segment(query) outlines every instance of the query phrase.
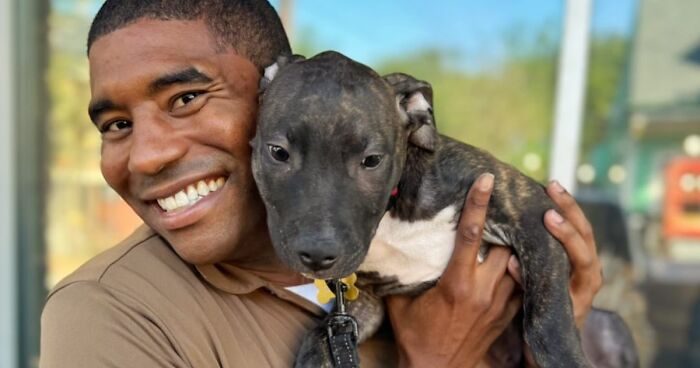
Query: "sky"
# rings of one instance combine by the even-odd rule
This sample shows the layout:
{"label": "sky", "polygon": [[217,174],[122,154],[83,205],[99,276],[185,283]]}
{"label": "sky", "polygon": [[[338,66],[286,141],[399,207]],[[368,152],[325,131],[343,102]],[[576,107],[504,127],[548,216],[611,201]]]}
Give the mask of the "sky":
{"label": "sky", "polygon": [[[439,1],[397,0],[366,0],[344,1],[314,0],[294,0],[292,40],[313,31],[313,41],[323,48],[332,48],[370,65],[387,56],[400,55],[417,49],[436,48],[458,51],[476,68],[478,63],[500,57],[506,52],[503,40],[506,35],[523,31],[544,31],[558,38],[561,33],[564,4],[564,0],[443,0]],[[636,9],[636,0],[594,0],[592,31],[599,34],[629,34],[633,28]],[[272,0],[273,5],[279,7],[280,0]]]}
{"label": "sky", "polygon": [[[438,49],[449,50],[459,55],[466,68],[479,68],[488,63],[503,57],[508,51],[504,41],[507,36],[544,32],[558,39],[561,33],[565,0],[441,0],[437,1],[413,0],[362,0],[344,1],[322,0],[292,0],[294,5],[292,39],[305,39],[321,49],[334,49],[371,66],[385,58],[405,54],[420,49]],[[593,0],[592,30],[596,34],[630,34],[633,29],[636,12],[637,0]],[[97,10],[103,0],[50,0],[57,11],[80,11],[91,17]],[[272,5],[279,8],[280,0],[271,0]]]}

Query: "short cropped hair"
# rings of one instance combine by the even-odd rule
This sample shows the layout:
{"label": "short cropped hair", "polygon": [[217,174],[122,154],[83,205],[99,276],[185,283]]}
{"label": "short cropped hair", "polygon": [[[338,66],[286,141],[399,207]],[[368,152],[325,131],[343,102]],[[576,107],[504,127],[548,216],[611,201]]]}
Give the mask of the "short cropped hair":
{"label": "short cropped hair", "polygon": [[208,27],[218,46],[223,50],[233,48],[237,54],[248,59],[261,71],[266,67],[275,62],[279,55],[291,54],[289,42],[279,17],[273,7],[265,0],[106,0],[95,17],[89,30],[87,47],[88,55],[92,45],[98,38],[125,27],[141,19],[168,20],[203,20]]}

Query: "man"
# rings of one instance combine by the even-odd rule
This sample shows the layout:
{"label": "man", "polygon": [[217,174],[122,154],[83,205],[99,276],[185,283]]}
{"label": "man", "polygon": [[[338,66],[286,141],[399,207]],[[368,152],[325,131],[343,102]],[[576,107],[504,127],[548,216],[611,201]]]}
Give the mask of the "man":
{"label": "man", "polygon": [[[101,170],[107,182],[146,223],[122,243],[86,263],[52,290],[42,316],[41,367],[279,367],[290,366],[304,332],[321,319],[322,309],[285,288],[310,282],[284,266],[275,255],[266,228],[264,210],[251,176],[249,140],[254,134],[260,72],[281,53],[290,53],[287,38],[273,9],[265,1],[243,0],[107,0],[93,22],[88,41],[92,98],[88,113],[102,136]],[[469,194],[456,241],[456,250],[444,276],[436,287],[417,298],[395,297],[387,301],[395,339],[381,333],[359,347],[363,366],[473,366],[483,362],[490,348],[521,306],[516,284],[518,264],[506,249],[494,249],[483,265],[475,261],[493,176],[483,175]],[[554,183],[547,190],[562,210],[563,217],[553,211],[544,218],[549,230],[564,243],[572,263],[572,292],[577,320],[582,323],[601,280],[590,227],[571,197]]]}

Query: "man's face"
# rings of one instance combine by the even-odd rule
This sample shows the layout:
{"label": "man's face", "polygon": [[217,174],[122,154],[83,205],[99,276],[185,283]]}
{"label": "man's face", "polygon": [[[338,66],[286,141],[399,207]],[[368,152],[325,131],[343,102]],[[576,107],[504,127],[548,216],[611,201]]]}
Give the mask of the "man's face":
{"label": "man's face", "polygon": [[90,115],[103,137],[101,170],[109,185],[116,190],[144,221],[167,240],[184,260],[196,264],[249,257],[254,252],[248,247],[236,247],[264,231],[264,211],[253,182],[251,173],[249,141],[254,133],[259,73],[251,62],[230,50],[220,51],[203,22],[142,20],[101,37],[93,44],[89,54],[92,97],[90,105]]}

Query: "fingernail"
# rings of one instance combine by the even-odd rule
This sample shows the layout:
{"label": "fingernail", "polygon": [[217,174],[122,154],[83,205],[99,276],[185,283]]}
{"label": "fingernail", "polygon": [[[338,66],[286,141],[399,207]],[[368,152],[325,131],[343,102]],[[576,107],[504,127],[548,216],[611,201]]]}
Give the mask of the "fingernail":
{"label": "fingernail", "polygon": [[518,260],[516,256],[515,255],[511,255],[509,259],[509,265],[512,269],[516,270],[520,268],[520,265]]}
{"label": "fingernail", "polygon": [[563,217],[555,210],[551,210],[549,211],[551,219],[557,224],[562,224],[564,221]]}
{"label": "fingernail", "polygon": [[483,191],[487,191],[491,190],[492,187],[494,182],[494,175],[490,173],[484,173],[486,174],[482,174],[479,178],[478,188]]}
{"label": "fingernail", "polygon": [[552,183],[555,190],[557,192],[562,194],[566,192],[566,191],[564,188],[557,180],[554,180],[550,183]]}

